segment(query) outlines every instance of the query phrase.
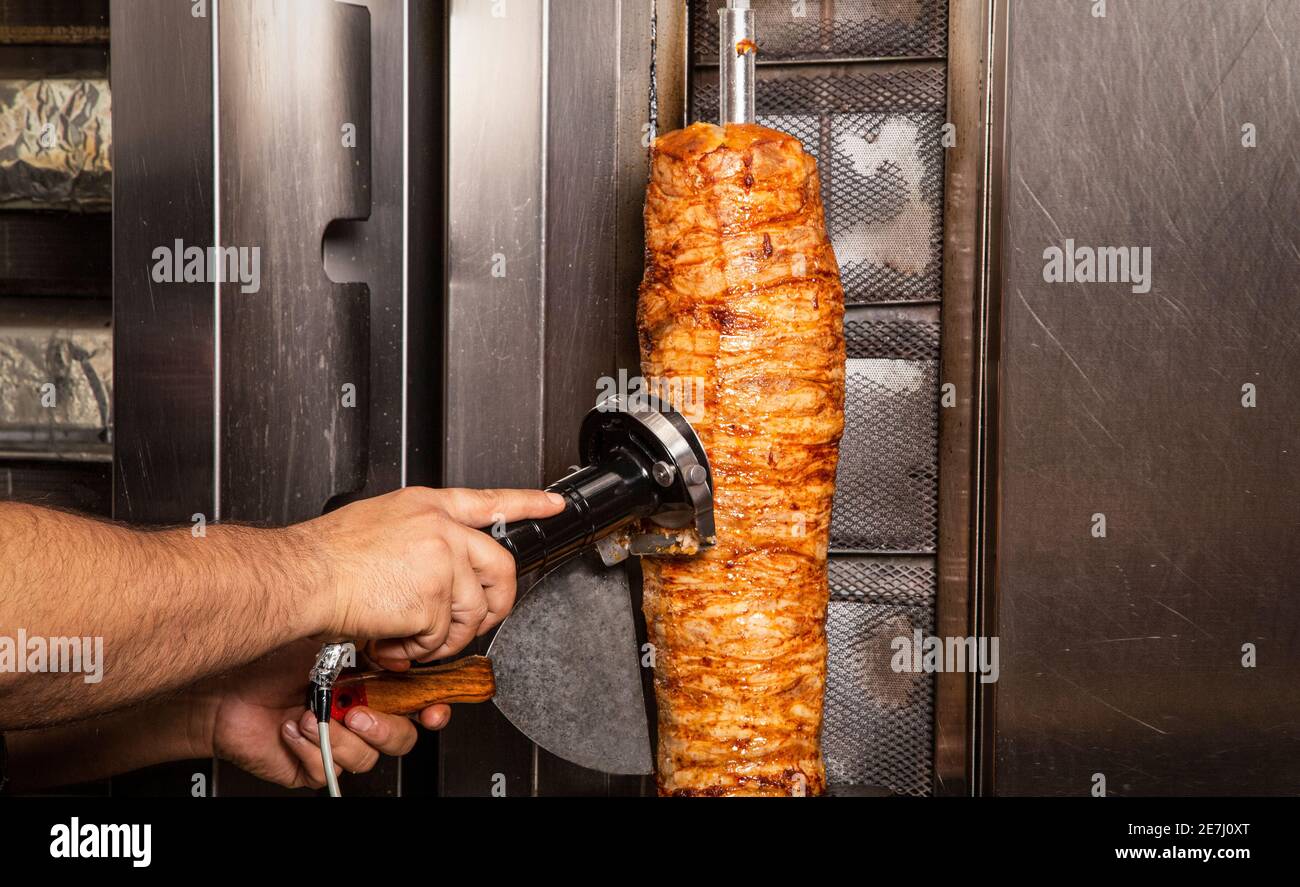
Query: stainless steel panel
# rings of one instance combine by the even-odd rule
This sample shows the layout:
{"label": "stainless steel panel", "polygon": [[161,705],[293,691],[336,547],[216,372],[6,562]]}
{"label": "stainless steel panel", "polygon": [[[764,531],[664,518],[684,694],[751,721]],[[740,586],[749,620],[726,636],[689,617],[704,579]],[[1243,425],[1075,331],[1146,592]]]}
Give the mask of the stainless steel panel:
{"label": "stainless steel panel", "polygon": [[[501,17],[493,15],[493,4],[467,0],[452,0],[449,13],[448,56],[446,369],[444,374],[445,436],[442,477],[448,486],[537,486],[543,480],[544,202],[545,198],[544,105],[545,3],[513,0]],[[533,792],[533,747],[491,706],[465,706],[441,735],[441,791],[453,795],[487,795],[496,790],[515,797]]]}
{"label": "stainless steel panel", "polygon": [[[449,36],[448,270],[445,479],[448,484],[536,486],[562,475],[577,458],[576,435],[581,417],[596,402],[600,377],[640,374],[635,335],[635,290],[642,272],[641,210],[648,171],[648,140],[654,129],[675,129],[682,117],[684,86],[684,10],[660,0],[570,0],[560,3],[511,1],[501,19],[492,16],[492,3],[453,2]],[[647,790],[642,780],[588,772],[536,750],[491,708],[460,711],[442,737],[442,790],[448,794],[636,794]]]}
{"label": "stainless steel panel", "polygon": [[[982,530],[974,504],[981,496],[982,477],[975,469],[981,458],[986,334],[985,231],[987,104],[991,62],[989,35],[993,5],[985,0],[951,0],[949,16],[948,119],[958,137],[945,156],[943,278],[940,381],[950,395],[939,411],[939,472],[937,635],[945,637],[967,637],[973,634],[973,606],[981,580],[979,535]],[[974,683],[967,674],[947,672],[935,676],[935,794],[968,795],[974,792],[975,742]]]}
{"label": "stainless steel panel", "polygon": [[[449,372],[446,379],[447,439],[444,470],[449,485],[536,484],[542,473],[540,418],[543,392],[537,369],[542,365],[543,208],[544,204],[543,91],[544,3],[512,2],[508,15],[494,17],[490,3],[454,0],[450,9],[448,129],[448,264],[447,323]],[[487,428],[498,444],[486,453],[480,447]]]}
{"label": "stainless steel panel", "polygon": [[[322,241],[332,221],[369,215],[370,79],[369,15],[362,7],[311,0],[221,0],[219,6],[220,98],[218,191],[221,247],[260,251],[260,290],[246,293],[241,280],[221,283],[220,518],[285,525],[318,516],[334,497],[361,489],[366,477],[370,377],[369,292],[365,284],[331,282],[322,263]],[[348,122],[356,126],[356,148],[345,146],[341,129]],[[345,402],[344,387],[354,386],[356,407]]]}
{"label": "stainless steel panel", "polygon": [[[188,5],[157,4],[132,17],[115,6],[115,38],[127,53],[115,66],[114,85],[125,98],[116,122],[125,129],[118,176],[117,307],[120,375],[130,375],[134,387],[119,398],[118,515],[136,521],[186,522],[195,512],[216,516],[231,519],[276,525],[308,519],[348,492],[378,493],[399,486],[407,455],[426,484],[435,480],[429,452],[437,403],[428,396],[431,383],[438,244],[407,256],[407,223],[428,241],[435,239],[440,161],[435,115],[443,76],[437,65],[441,11],[426,5],[412,11],[404,0],[367,0],[364,6],[323,0],[223,0],[195,19]],[[239,282],[155,285],[149,278],[151,251],[178,238],[193,247],[213,244],[260,251],[260,288],[244,293]],[[348,794],[397,794],[400,765],[389,758],[369,774],[348,778]],[[182,35],[176,52],[161,61],[170,71],[184,60],[183,88],[158,88],[170,76],[155,69],[148,46],[159,28]],[[419,451],[404,448],[407,365],[419,372]],[[229,766],[214,773],[221,794],[278,793]],[[406,360],[406,285],[418,293],[418,352]],[[169,777],[149,779],[144,790],[171,794],[189,790],[187,765],[181,786]],[[428,105],[407,103],[407,54],[421,69],[411,79]],[[220,72],[219,123],[214,123],[214,61]],[[419,173],[408,177],[409,132]],[[380,151],[370,153],[374,126],[382,128]],[[214,16],[219,22],[219,58],[213,59]],[[347,383],[356,385],[355,407],[342,396]],[[354,144],[343,141],[346,124],[356,127]],[[214,230],[214,190],[221,230]]]}
{"label": "stainless steel panel", "polygon": [[[361,490],[367,480],[369,415],[372,389],[369,288],[364,283],[331,281],[323,264],[322,241],[334,220],[367,218],[371,211],[371,18],[366,8],[317,0],[221,0],[218,7],[219,96],[218,243],[223,247],[260,250],[260,290],[246,293],[240,280],[220,285],[220,515],[223,520],[285,525],[317,517],[334,498]],[[344,779],[348,794],[397,794],[397,761],[386,758],[373,771]],[[219,762],[217,780],[219,794],[282,794],[280,790]],[[388,260],[401,267],[400,241],[389,240]],[[344,124],[355,125],[355,148],[343,140]],[[348,385],[353,386],[355,402],[344,397]]]}
{"label": "stainless steel panel", "polygon": [[[406,351],[405,478],[408,485],[439,486],[443,443],[441,430],[443,354],[445,219],[444,214],[446,58],[446,10],[444,2],[422,3],[400,0],[407,13],[406,25],[408,38],[406,65],[407,123],[406,169],[407,185],[406,234],[407,258],[405,347]],[[432,791],[436,786],[436,772],[425,781]]]}
{"label": "stainless steel panel", "polygon": [[[361,496],[379,495],[403,486],[407,405],[404,379],[410,282],[408,225],[411,215],[408,191],[408,151],[413,144],[419,162],[423,143],[433,138],[423,131],[408,141],[411,129],[406,118],[409,102],[406,65],[411,34],[407,0],[341,0],[365,7],[370,22],[368,128],[383,137],[371,139],[359,159],[368,159],[368,212],[363,219],[340,219],[325,231],[325,270],[333,281],[365,283],[369,295],[370,362],[366,452],[366,480]],[[417,104],[430,99],[433,85],[427,91],[414,93]],[[416,300],[433,301],[428,289],[416,289]],[[430,410],[430,404],[415,404],[417,409]],[[432,212],[423,204],[415,212]],[[422,251],[430,248],[414,240]]]}
{"label": "stainless steel panel", "polygon": [[[634,157],[645,158],[641,143],[642,126],[620,115],[620,71],[624,46],[620,25],[620,3],[568,1],[549,4],[547,59],[545,254],[543,482],[564,476],[578,459],[577,435],[582,418],[597,400],[596,380],[635,365],[635,304],[617,278],[621,252],[643,253],[643,238],[615,242],[610,233],[617,230],[619,203],[618,175],[631,173],[624,155],[630,138]],[[638,787],[640,779],[611,776],[577,767],[538,748],[535,789],[540,794],[607,794],[613,785]],[[641,125],[650,120],[648,89],[638,107]],[[648,86],[648,41],[632,56],[641,60]],[[630,134],[621,130],[630,124],[636,128]]]}
{"label": "stainless steel panel", "polygon": [[[1295,676],[1300,664],[1300,600],[1295,593],[1300,561],[1295,504],[1300,485],[1295,416],[1300,413],[1300,309],[1293,283],[1300,276],[1299,177],[1295,176],[1300,120],[1294,113],[1300,25],[1293,3],[1111,0],[1104,19],[1070,0],[1021,0],[1011,4],[1004,261],[996,612],[1003,662],[995,697],[997,793],[1087,795],[1100,772],[1111,795],[1294,794],[1300,791],[1300,701]],[[1070,238],[1079,245],[1152,248],[1151,291],[1135,293],[1129,284],[1045,284],[1043,251]],[[1242,406],[1245,384],[1257,386],[1257,407]],[[1242,667],[1246,643],[1257,648],[1257,667]],[[1245,124],[1257,127],[1257,148],[1242,144]],[[1107,518],[1104,539],[1093,533],[1099,513]]]}
{"label": "stainless steel panel", "polygon": [[[184,282],[156,290],[151,277],[152,251],[168,239],[180,238],[190,244],[209,244],[213,240],[211,22],[191,17],[189,5],[162,0],[116,0],[112,5],[115,59],[112,77],[115,149],[113,256],[115,416],[113,511],[115,519],[139,524],[188,523],[193,513],[213,514],[214,464],[213,409],[214,297],[211,285]],[[114,793],[188,796],[191,774],[211,770],[208,762],[172,766],[114,780]],[[169,41],[158,41],[160,31],[174,35]]]}
{"label": "stainless steel panel", "polygon": [[[194,513],[213,514],[213,367],[214,319],[212,286],[200,283],[176,283],[156,292],[151,276],[153,250],[171,238],[197,245],[213,242],[211,25],[168,0],[115,0],[112,7],[119,59],[113,73],[115,149],[120,160],[114,182],[113,273],[116,416],[114,512],[116,519],[139,523],[187,522]],[[158,27],[174,29],[175,39],[158,44]]]}

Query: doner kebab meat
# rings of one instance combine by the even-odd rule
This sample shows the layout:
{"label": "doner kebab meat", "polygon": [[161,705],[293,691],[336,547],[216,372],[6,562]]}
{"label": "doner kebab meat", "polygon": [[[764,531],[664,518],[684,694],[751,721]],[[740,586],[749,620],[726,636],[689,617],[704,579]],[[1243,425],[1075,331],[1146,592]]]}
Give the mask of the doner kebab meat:
{"label": "doner kebab meat", "polygon": [[646,203],[646,272],[640,289],[638,325],[643,375],[672,391],[703,391],[703,402],[686,407],[711,462],[718,543],[694,558],[645,559],[644,608],[655,653],[659,792],[666,795],[818,795],[826,790],[820,738],[826,668],[827,550],[844,400],[843,296],[835,257],[826,230],[816,162],[791,135],[753,124],[694,125],[656,140]]}

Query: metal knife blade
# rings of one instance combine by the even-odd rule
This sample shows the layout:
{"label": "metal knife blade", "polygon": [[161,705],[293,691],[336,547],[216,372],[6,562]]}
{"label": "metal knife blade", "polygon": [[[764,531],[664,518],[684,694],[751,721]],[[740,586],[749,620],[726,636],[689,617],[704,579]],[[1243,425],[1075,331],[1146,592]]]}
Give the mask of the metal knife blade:
{"label": "metal knife blade", "polygon": [[605,567],[590,553],[565,563],[539,580],[517,603],[509,618],[500,626],[488,652],[497,682],[496,705],[518,729],[547,751],[584,767],[612,774],[648,774],[654,772],[627,571]]}

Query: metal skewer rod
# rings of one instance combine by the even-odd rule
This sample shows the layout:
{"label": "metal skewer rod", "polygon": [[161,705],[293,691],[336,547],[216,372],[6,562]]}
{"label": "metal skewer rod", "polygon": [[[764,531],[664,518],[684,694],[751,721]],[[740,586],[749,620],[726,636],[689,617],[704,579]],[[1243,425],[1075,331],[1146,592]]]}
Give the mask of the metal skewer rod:
{"label": "metal skewer rod", "polygon": [[719,73],[720,121],[723,125],[730,123],[755,123],[755,58],[757,54],[753,11],[748,0],[728,0],[727,6],[719,11],[720,20]]}

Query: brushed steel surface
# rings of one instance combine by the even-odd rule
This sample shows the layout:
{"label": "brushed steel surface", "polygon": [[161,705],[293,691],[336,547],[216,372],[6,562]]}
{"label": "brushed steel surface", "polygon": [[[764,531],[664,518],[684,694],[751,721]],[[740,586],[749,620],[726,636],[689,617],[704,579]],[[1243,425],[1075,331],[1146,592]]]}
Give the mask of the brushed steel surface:
{"label": "brushed steel surface", "polygon": [[[359,490],[365,483],[370,382],[369,292],[365,284],[331,282],[322,264],[322,241],[333,220],[362,218],[370,214],[369,15],[363,7],[312,0],[220,0],[220,246],[260,250],[261,278],[259,292],[244,292],[240,281],[221,284],[221,518],[228,520],[288,524],[318,516],[333,497]],[[356,148],[344,145],[343,125],[356,126]],[[344,386],[354,387],[356,407],[346,405]]]}
{"label": "brushed steel surface", "polygon": [[[213,242],[211,22],[192,18],[189,7],[164,0],[114,0],[111,8],[115,58],[113,70],[115,165],[112,246],[115,398],[114,409],[113,517],[138,524],[188,523],[194,513],[213,514],[213,367],[214,319],[212,286],[200,283],[153,284],[151,255],[169,239],[180,238],[193,245]],[[114,779],[114,794],[189,795],[193,773],[204,773],[210,782],[210,762],[175,764]],[[160,31],[175,36],[159,42]]]}
{"label": "brushed steel surface", "polygon": [[[194,18],[188,5],[114,3],[115,44],[124,50],[114,67],[118,132],[115,279],[118,375],[132,384],[118,396],[117,516],[137,522],[188,522],[193,513],[215,514],[214,472],[219,463],[223,518],[278,525],[308,519],[347,493],[381,493],[402,483],[402,460],[410,455],[423,483],[435,480],[429,452],[435,400],[428,398],[436,266],[441,252],[436,243],[411,261],[404,228],[413,219],[422,237],[433,239],[439,163],[435,118],[442,75],[430,54],[439,43],[439,11],[421,5],[413,14],[404,0],[365,0],[364,5],[316,0],[226,0],[207,7],[220,21],[220,122],[213,126],[213,18]],[[260,250],[261,287],[244,293],[239,283],[222,283],[219,324],[214,282],[157,285],[149,279],[151,250],[180,238],[191,247],[214,243],[214,185],[219,189],[220,245]],[[420,409],[418,453],[403,446],[406,354],[404,285],[408,280],[420,299],[417,324]],[[400,764],[388,758],[369,774],[349,779],[348,794],[397,794]],[[132,790],[187,795],[193,763],[175,772],[142,776]],[[213,773],[220,794],[280,793],[227,766]],[[407,111],[421,134],[413,151],[420,174],[407,178]],[[408,102],[406,71],[408,37],[420,92]],[[180,35],[157,52],[157,29]],[[344,143],[344,126],[356,127],[355,148]],[[355,384],[355,407],[344,401],[344,384]],[[221,391],[219,426],[214,427],[214,391]],[[383,130],[372,156],[372,126]]]}
{"label": "brushed steel surface", "polygon": [[[1300,411],[1300,305],[1293,282],[1300,276],[1300,178],[1295,175],[1300,121],[1294,112],[1300,24],[1293,4],[1248,0],[1233,3],[1111,0],[1102,20],[1070,0],[1020,0],[1011,4],[1004,261],[997,629],[1002,639],[1002,677],[996,688],[994,786],[997,793],[1087,795],[1100,772],[1111,795],[1292,794],[1300,793],[1300,695],[1294,675],[1300,666],[1300,599],[1295,595],[1300,539],[1295,531],[1300,469],[1295,417]],[[1149,294],[1123,284],[1045,284],[1043,251],[1068,239],[1090,246],[1150,246],[1154,265]],[[1258,667],[1243,668],[1243,644],[1257,645]],[[1243,408],[1243,384],[1257,386],[1258,406]],[[1257,126],[1258,147],[1244,147],[1242,126]],[[1105,538],[1092,534],[1097,513],[1107,517]]]}
{"label": "brushed steel surface", "polygon": [[[444,481],[451,485],[536,486],[564,475],[575,459],[581,417],[597,402],[599,378],[624,370],[639,375],[635,327],[635,291],[642,272],[643,242],[641,214],[648,171],[648,137],[679,126],[684,108],[684,6],[659,0],[583,0],[563,3],[513,2],[505,18],[493,18],[489,4],[452,2],[449,22],[447,335]],[[535,748],[489,706],[459,713],[442,735],[441,789],[448,794],[636,794],[648,791],[646,780],[587,771]]]}
{"label": "brushed steel surface", "polygon": [[[448,40],[446,258],[443,482],[450,486],[539,486],[544,472],[542,439],[544,302],[543,206],[545,185],[543,129],[544,2],[513,2],[506,16],[494,17],[491,5],[470,0],[450,0]],[[533,793],[534,747],[492,706],[464,706],[440,736],[440,791],[452,795],[529,795]],[[481,653],[487,644],[480,640],[474,647]]]}
{"label": "brushed steel surface", "polygon": [[[220,96],[220,245],[261,250],[261,290],[244,293],[240,281],[221,284],[220,490],[222,519],[276,525],[292,524],[318,516],[333,499],[362,490],[368,478],[372,355],[370,289],[364,282],[334,282],[325,271],[323,243],[334,220],[367,218],[372,211],[371,15],[363,6],[317,0],[221,0],[219,10]],[[346,794],[398,794],[398,762],[388,757],[370,772],[342,780]],[[219,761],[216,778],[222,795],[286,793]],[[389,236],[380,255],[401,272],[400,237]],[[384,134],[401,144],[400,116],[389,107]],[[390,203],[403,184],[389,165],[383,187]],[[357,264],[358,278],[369,279],[377,259],[367,251]],[[386,316],[400,322],[400,297],[387,289]],[[355,147],[344,141],[344,125],[355,126]],[[401,396],[400,379],[388,381],[390,395]],[[401,360],[389,334],[383,343]],[[373,218],[376,229],[387,219]]]}
{"label": "brushed steel surface", "polygon": [[[365,283],[369,295],[370,361],[366,478],[361,496],[379,495],[403,486],[406,421],[404,362],[409,254],[405,229],[409,214],[405,150],[408,146],[403,88],[406,30],[402,15],[410,0],[342,0],[366,8],[370,21],[370,66],[368,107],[371,132],[383,134],[373,139],[358,159],[369,158],[369,210],[365,219],[339,220],[327,228],[324,245],[325,270],[333,281]],[[432,300],[428,290],[417,290],[416,299]],[[430,99],[427,92],[415,96],[416,103]],[[417,150],[427,137],[413,141]]]}
{"label": "brushed steel surface", "polygon": [[[212,415],[214,318],[212,286],[201,283],[176,283],[156,288],[151,276],[153,250],[176,237],[194,245],[213,242],[211,25],[167,0],[116,0],[112,6],[117,58],[113,71],[115,149],[119,160],[114,181],[113,263],[115,396],[114,517],[133,523],[188,522],[194,513],[212,514],[214,465]],[[173,40],[158,42],[157,27],[175,33]]]}
{"label": "brushed steel surface", "polygon": [[[599,0],[549,3],[547,62],[546,175],[546,262],[544,366],[544,483],[566,475],[578,455],[578,432],[584,415],[597,402],[596,380],[629,365],[620,359],[621,346],[636,329],[628,304],[630,290],[618,285],[616,275],[620,252],[640,246],[642,239],[616,244],[620,164],[627,154],[644,155],[644,150],[626,151],[629,139],[639,148],[640,126],[649,122],[649,94],[628,110],[640,110],[640,120],[621,120],[623,52],[629,49],[620,32],[620,14],[635,19],[637,11],[650,12],[645,4],[622,4]],[[534,791],[540,794],[607,794],[613,777],[585,769],[538,748]],[[641,19],[643,45],[631,49],[640,63],[648,71],[648,18]]]}
{"label": "brushed steel surface", "polygon": [[[979,445],[978,417],[984,393],[981,388],[983,319],[977,310],[983,289],[980,241],[984,227],[985,162],[987,33],[989,5],[985,0],[949,0],[948,122],[952,124],[958,140],[945,154],[943,290],[940,385],[953,385],[953,402],[939,410],[939,486],[936,624],[939,637],[965,637],[971,635],[973,587],[977,574],[973,544],[976,451]],[[964,795],[972,793],[971,774],[974,750],[973,689],[969,675],[953,672],[936,675],[934,715],[934,785],[936,795]]]}

